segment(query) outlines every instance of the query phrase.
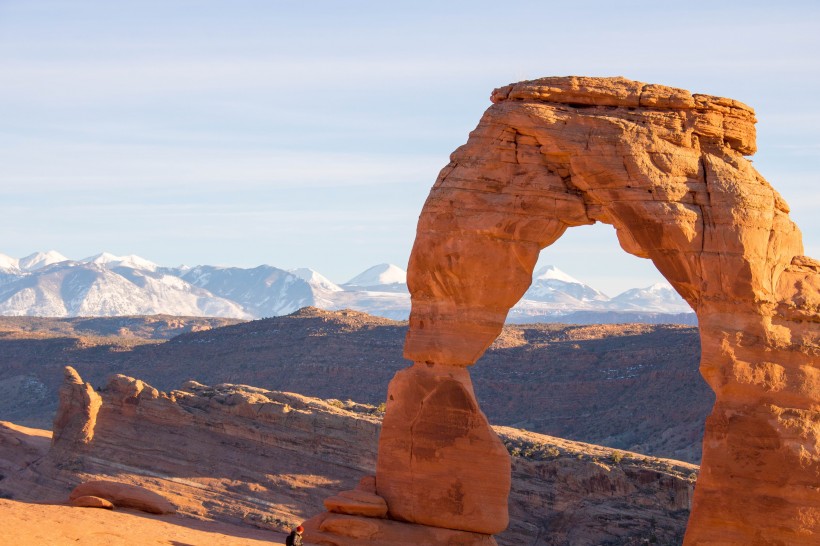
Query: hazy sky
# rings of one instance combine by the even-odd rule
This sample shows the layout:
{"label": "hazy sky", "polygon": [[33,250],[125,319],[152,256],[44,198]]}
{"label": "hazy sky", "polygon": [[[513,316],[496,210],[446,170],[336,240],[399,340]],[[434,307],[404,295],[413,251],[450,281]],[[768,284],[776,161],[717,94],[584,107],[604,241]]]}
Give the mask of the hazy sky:
{"label": "hazy sky", "polygon": [[[163,265],[196,264],[306,266],[340,283],[378,262],[406,265],[419,212],[428,191],[452,150],[464,143],[485,109],[491,89],[515,81],[553,75],[621,76],[739,99],[755,108],[759,119],[756,167],[788,201],[803,232],[807,254],[820,258],[820,6],[817,1],[631,2],[444,2],[209,0],[70,1],[0,0],[0,252],[17,257],[52,248],[76,259],[103,251],[139,255]],[[617,245],[611,226],[572,229],[541,258],[612,295],[626,288],[651,284],[661,278],[650,262],[627,255]]]}

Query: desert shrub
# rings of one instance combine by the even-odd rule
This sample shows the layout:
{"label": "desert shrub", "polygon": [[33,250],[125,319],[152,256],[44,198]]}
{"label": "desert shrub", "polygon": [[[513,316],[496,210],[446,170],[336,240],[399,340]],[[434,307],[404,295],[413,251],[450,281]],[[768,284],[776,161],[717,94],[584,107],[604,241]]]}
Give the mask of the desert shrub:
{"label": "desert shrub", "polygon": [[625,456],[624,453],[616,450],[611,452],[610,457],[612,461],[616,464],[620,464],[622,460],[623,460]]}

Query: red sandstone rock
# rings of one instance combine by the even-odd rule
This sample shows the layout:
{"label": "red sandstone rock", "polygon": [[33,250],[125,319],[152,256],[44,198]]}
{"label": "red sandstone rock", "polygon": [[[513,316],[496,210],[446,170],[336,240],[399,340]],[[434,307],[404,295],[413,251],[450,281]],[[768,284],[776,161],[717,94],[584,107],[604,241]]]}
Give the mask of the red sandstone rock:
{"label": "red sandstone rock", "polygon": [[[422,211],[407,274],[413,303],[404,356],[417,363],[468,367],[484,352],[501,330],[507,312],[529,286],[539,251],[559,238],[567,228],[599,221],[613,225],[624,250],[652,262],[698,314],[702,345],[701,371],[718,397],[705,429],[703,461],[685,544],[816,544],[820,538],[820,337],[818,309],[820,273],[817,262],[804,256],[800,232],[788,217],[788,205],[743,156],[755,152],[754,111],[737,101],[617,78],[568,77],[522,82],[494,90],[490,107],[465,145],[456,150],[439,176]],[[377,488],[391,507],[402,495],[389,484],[404,482],[408,471],[392,461],[416,461],[416,438],[405,424],[416,417],[408,404],[388,404],[377,472]],[[478,454],[463,462],[431,458],[424,474],[449,467],[451,479],[483,460]],[[432,419],[425,445],[435,444],[438,433]],[[412,491],[399,504],[410,505],[422,492]]]}
{"label": "red sandstone rock", "polygon": [[97,414],[102,403],[100,397],[89,383],[84,383],[74,368],[66,366],[64,370],[64,380],[59,392],[59,408],[54,418],[52,444],[68,443],[87,444],[91,442],[93,438]]}
{"label": "red sandstone rock", "polygon": [[353,489],[352,491],[345,491],[324,500],[324,506],[330,512],[342,514],[355,515],[373,518],[382,518],[387,516],[387,504],[383,498],[375,494]]}
{"label": "red sandstone rock", "polygon": [[155,514],[171,514],[176,512],[176,507],[163,496],[140,486],[104,480],[84,482],[73,489],[69,497],[70,502],[83,497],[99,497],[111,502],[114,506],[134,509]]}
{"label": "red sandstone rock", "polygon": [[369,475],[361,478],[356,488],[357,490],[375,494],[376,492],[376,479],[374,475]]}
{"label": "red sandstone rock", "polygon": [[81,496],[70,499],[69,504],[75,507],[87,507],[91,508],[114,509],[114,505],[108,500],[97,496],[85,495],[86,496]]}
{"label": "red sandstone rock", "polygon": [[306,542],[334,546],[359,546],[364,544],[397,546],[442,545],[475,546],[497,546],[496,541],[490,536],[486,535],[387,520],[326,513],[304,522],[305,531],[304,536]]}
{"label": "red sandstone rock", "polygon": [[439,527],[489,534],[501,532],[508,524],[507,498],[510,487],[510,460],[508,452],[488,423],[477,404],[468,372],[463,367],[417,364],[396,374],[388,389],[387,409],[380,438],[376,480],[377,491],[387,502],[391,519]]}

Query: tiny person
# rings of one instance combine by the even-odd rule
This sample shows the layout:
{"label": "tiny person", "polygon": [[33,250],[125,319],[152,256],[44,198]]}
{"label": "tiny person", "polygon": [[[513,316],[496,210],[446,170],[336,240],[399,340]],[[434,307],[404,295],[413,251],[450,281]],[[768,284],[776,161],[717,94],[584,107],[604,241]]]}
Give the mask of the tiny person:
{"label": "tiny person", "polygon": [[304,529],[300,524],[290,533],[286,540],[286,546],[302,546],[302,534]]}

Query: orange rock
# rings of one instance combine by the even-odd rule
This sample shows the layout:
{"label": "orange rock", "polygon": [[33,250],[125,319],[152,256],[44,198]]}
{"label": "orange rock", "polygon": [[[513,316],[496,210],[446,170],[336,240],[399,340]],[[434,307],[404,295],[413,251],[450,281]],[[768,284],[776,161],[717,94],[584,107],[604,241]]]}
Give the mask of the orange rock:
{"label": "orange rock", "polygon": [[95,496],[85,495],[86,496],[81,496],[70,499],[69,504],[75,507],[87,507],[92,508],[113,509],[114,505],[109,501],[103,498]]}
{"label": "orange rock", "polygon": [[387,516],[387,504],[383,498],[375,494],[353,489],[352,491],[345,491],[324,500],[324,506],[330,512],[376,518],[382,518]]}
{"label": "orange rock", "polygon": [[[434,185],[421,214],[407,276],[413,302],[404,354],[417,365],[469,367],[498,336],[508,311],[529,286],[539,251],[559,238],[568,227],[603,222],[613,226],[625,251],[649,259],[698,314],[702,345],[701,372],[718,397],[706,426],[702,465],[685,544],[817,544],[820,539],[820,298],[820,266],[804,254],[800,232],[789,218],[787,204],[743,156],[756,152],[753,110],[737,101],[618,78],[566,77],[522,82],[494,90],[491,105],[465,145],[456,150]],[[403,496],[394,484],[412,485],[407,476],[435,475],[449,468],[449,480],[484,462],[478,452],[458,461],[433,450],[436,423],[445,424],[447,412],[431,419],[422,457],[416,450],[418,432],[407,425],[426,409],[426,390],[409,378],[400,380],[402,393],[416,393],[406,402],[388,405],[377,473],[377,490],[407,519],[415,518],[412,497],[420,504],[424,492],[410,489]],[[465,502],[478,502],[480,492],[464,494]],[[401,467],[424,459],[424,467]]]}
{"label": "orange rock", "polygon": [[134,485],[104,480],[97,480],[83,483],[79,485],[70,493],[69,500],[73,503],[75,499],[89,496],[102,498],[111,502],[114,506],[134,509],[155,514],[171,514],[176,512],[176,507],[164,497],[143,487]]}
{"label": "orange rock", "polygon": [[357,490],[375,494],[376,492],[376,479],[374,475],[369,475],[361,478],[356,488]]}
{"label": "orange rock", "polygon": [[508,523],[507,499],[510,488],[510,459],[507,450],[490,426],[477,404],[468,372],[463,367],[426,364],[417,364],[396,374],[388,389],[387,409],[380,437],[376,481],[377,493],[387,501],[391,519],[486,534],[493,534],[504,530]]}
{"label": "orange rock", "polygon": [[53,434],[52,441],[54,445],[67,444],[75,444],[84,445],[90,443],[93,438],[97,414],[102,403],[101,399],[89,383],[84,383],[75,369],[67,365],[64,370],[64,380],[59,392],[59,406],[53,424]]}
{"label": "orange rock", "polygon": [[315,517],[303,523],[305,528],[304,537],[306,542],[334,546],[388,545],[392,546],[447,545],[472,546],[497,546],[496,542],[491,536],[461,531],[405,523],[382,519],[377,519],[326,513]]}

